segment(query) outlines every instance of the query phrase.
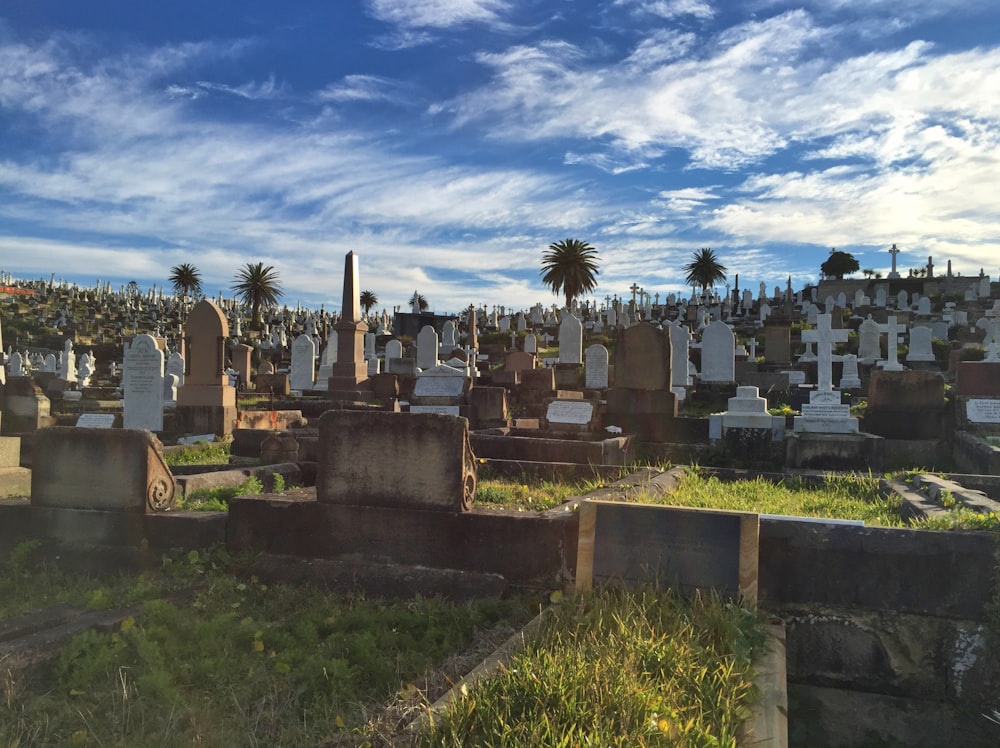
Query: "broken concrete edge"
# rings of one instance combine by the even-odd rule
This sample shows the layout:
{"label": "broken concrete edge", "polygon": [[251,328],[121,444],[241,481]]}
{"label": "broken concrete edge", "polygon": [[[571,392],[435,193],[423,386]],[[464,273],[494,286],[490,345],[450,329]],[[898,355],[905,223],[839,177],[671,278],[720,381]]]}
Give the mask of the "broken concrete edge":
{"label": "broken concrete edge", "polygon": [[[755,748],[788,748],[788,705],[786,667],[785,625],[780,619],[772,619],[765,627],[765,644],[760,657],[754,667],[754,683],[761,697],[751,705],[751,714],[740,727],[740,745]],[[425,729],[433,726],[435,720],[445,714],[453,703],[465,696],[478,685],[490,679],[519,653],[536,640],[545,619],[551,615],[552,607],[544,609],[519,631],[511,636],[475,668],[457,682],[444,694],[402,729],[402,735],[415,736]]]}

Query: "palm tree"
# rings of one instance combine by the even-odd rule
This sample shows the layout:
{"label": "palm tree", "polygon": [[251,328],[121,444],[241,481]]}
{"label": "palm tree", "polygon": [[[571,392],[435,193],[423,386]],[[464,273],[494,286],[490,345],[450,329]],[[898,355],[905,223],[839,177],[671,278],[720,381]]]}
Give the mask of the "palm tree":
{"label": "palm tree", "polygon": [[251,307],[252,325],[258,329],[262,326],[261,307],[265,305],[275,305],[282,294],[277,271],[271,266],[266,266],[261,262],[256,263],[249,263],[238,271],[230,289],[237,294],[243,302]]}
{"label": "palm tree", "polygon": [[193,265],[189,263],[182,263],[172,268],[168,279],[173,285],[175,293],[179,293],[182,298],[186,298],[189,294],[197,294],[201,292],[201,275],[199,270]]}
{"label": "palm tree", "polygon": [[564,293],[566,300],[566,309],[570,308],[573,299],[595,289],[597,285],[598,261],[597,250],[586,242],[574,239],[566,239],[549,245],[548,250],[542,257],[542,282],[550,287],[554,294]]}
{"label": "palm tree", "polygon": [[687,273],[685,282],[701,287],[702,297],[707,293],[707,289],[714,284],[725,280],[727,268],[720,263],[716,255],[712,249],[704,247],[694,253],[692,261],[682,268]]}
{"label": "palm tree", "polygon": [[366,290],[361,292],[359,299],[365,315],[368,315],[372,307],[374,307],[378,302],[378,298],[376,294],[370,290]]}

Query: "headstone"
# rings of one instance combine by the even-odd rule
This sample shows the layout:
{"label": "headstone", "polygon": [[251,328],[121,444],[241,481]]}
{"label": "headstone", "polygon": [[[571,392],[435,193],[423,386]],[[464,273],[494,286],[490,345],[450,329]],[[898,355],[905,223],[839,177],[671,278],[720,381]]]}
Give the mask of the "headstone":
{"label": "headstone", "polygon": [[523,350],[527,353],[537,353],[537,339],[534,335],[529,333],[524,337]]}
{"label": "headstone", "polygon": [[174,350],[168,357],[165,363],[165,373],[177,376],[178,380],[178,386],[182,386],[184,382],[185,364],[184,357]]}
{"label": "headstone", "polygon": [[509,317],[505,316],[499,319],[498,328],[500,332],[509,332],[511,324]]}
{"label": "headstone", "polygon": [[879,324],[873,320],[871,315],[868,315],[867,319],[862,322],[858,329],[858,336],[859,346],[858,359],[864,363],[871,364],[882,358],[880,340],[881,332]]}
{"label": "headstone", "polygon": [[338,504],[458,512],[471,509],[476,491],[476,465],[470,442],[467,419],[447,415],[335,410],[324,413],[319,420],[319,456],[316,481],[316,499],[321,504]]}
{"label": "headstone", "polygon": [[876,289],[875,302],[875,306],[880,308],[884,308],[887,303],[887,291],[885,287],[880,286]]}
{"label": "headstone", "polygon": [[439,358],[439,339],[436,330],[431,325],[425,325],[418,334],[416,343],[417,347],[417,367],[420,369],[430,369],[437,366]]}
{"label": "headstone", "polygon": [[124,356],[123,373],[123,428],[128,429],[145,429],[151,431],[163,431],[163,381],[164,359],[155,339],[146,333],[135,336]]}
{"label": "headstone", "polygon": [[142,430],[54,427],[37,431],[33,447],[46,458],[34,461],[31,485],[31,503],[33,507],[114,511],[141,513],[166,510],[173,502],[176,484],[162,457],[162,446],[155,436]]}
{"label": "headstone", "polygon": [[898,363],[898,348],[899,336],[903,329],[898,325],[896,316],[889,316],[886,325],[880,325],[880,330],[887,333],[887,356],[885,362],[880,366],[887,371],[899,371],[903,370],[902,365]]}
{"label": "headstone", "polygon": [[671,357],[671,389],[678,395],[677,388],[684,393],[684,388],[692,384],[692,378],[689,372],[689,352],[691,335],[687,328],[677,323],[669,323],[668,328]]}
{"label": "headstone", "polygon": [[14,352],[7,358],[6,367],[7,375],[11,377],[21,377],[25,375],[22,355],[18,352]]}
{"label": "headstone", "polygon": [[725,599],[739,601],[751,608],[756,606],[758,581],[759,518],[757,514],[585,500],[580,506],[576,585],[577,591],[589,591],[595,586],[611,585],[638,588],[654,585],[671,588],[685,596],[714,592]]}
{"label": "headstone", "polygon": [[386,343],[385,352],[386,360],[398,359],[403,357],[403,346],[400,340],[392,339]]}
{"label": "headstone", "polygon": [[929,296],[921,296],[917,304],[917,314],[923,316],[930,316],[931,312],[931,302]]}
{"label": "headstone", "polygon": [[842,390],[851,389],[857,389],[861,387],[861,383],[858,365],[858,357],[853,354],[847,354],[842,357],[843,367],[842,374],[839,386]]}
{"label": "headstone", "polygon": [[205,433],[210,431],[218,435],[229,435],[235,426],[236,418],[236,389],[229,384],[229,378],[225,370],[225,344],[229,336],[228,321],[220,309],[211,301],[204,299],[192,308],[185,327],[187,345],[185,351],[189,363],[184,385],[178,389],[177,399],[178,407],[177,412],[181,430],[193,433]]}
{"label": "headstone", "polygon": [[919,362],[925,362],[934,361],[935,357],[932,348],[932,332],[929,327],[921,326],[911,327],[909,334],[909,348],[906,357],[906,361]]}
{"label": "headstone", "polygon": [[447,356],[458,346],[457,337],[457,328],[454,320],[447,320],[442,327],[440,346],[441,352]]}
{"label": "headstone", "polygon": [[596,413],[593,401],[584,400],[554,399],[549,401],[546,407],[543,425],[547,429],[555,431],[562,430],[585,431],[589,429],[594,422]]}
{"label": "headstone", "polygon": [[730,382],[735,381],[735,335],[728,325],[718,320],[707,325],[702,335],[701,370],[701,382]]}
{"label": "headstone", "polygon": [[603,390],[609,386],[609,351],[602,345],[596,344],[588,347],[586,351],[585,376],[585,388]]}
{"label": "headstone", "polygon": [[559,331],[559,363],[564,364],[579,364],[583,363],[582,351],[583,328],[579,319],[566,311],[560,324]]}
{"label": "headstone", "polygon": [[316,360],[316,346],[313,340],[306,332],[294,338],[291,348],[291,365],[289,375],[289,385],[291,389],[301,391],[314,389],[314,376]]}

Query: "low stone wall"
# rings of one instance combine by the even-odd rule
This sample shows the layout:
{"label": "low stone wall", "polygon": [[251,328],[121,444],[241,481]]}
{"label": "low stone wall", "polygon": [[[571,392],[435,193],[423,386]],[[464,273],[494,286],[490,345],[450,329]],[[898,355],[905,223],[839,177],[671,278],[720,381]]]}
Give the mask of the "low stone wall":
{"label": "low stone wall", "polygon": [[987,612],[997,590],[996,542],[988,533],[946,532],[852,527],[780,520],[762,520],[760,538],[760,594],[762,606],[784,619],[788,633],[787,665],[789,685],[791,743],[799,745],[838,745],[885,744],[913,746],[994,746],[1000,738],[1000,729],[980,715],[997,706],[1000,675],[995,640]]}

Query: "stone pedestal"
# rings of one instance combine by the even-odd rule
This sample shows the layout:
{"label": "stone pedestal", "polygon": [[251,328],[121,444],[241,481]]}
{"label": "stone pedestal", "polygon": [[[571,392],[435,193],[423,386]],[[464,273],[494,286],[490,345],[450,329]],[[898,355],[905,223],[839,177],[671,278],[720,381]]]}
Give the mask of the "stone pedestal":
{"label": "stone pedestal", "polygon": [[862,433],[850,434],[838,434],[801,432],[786,435],[785,467],[818,470],[837,470],[848,471],[852,470],[882,472],[884,465],[884,439],[875,435]]}

